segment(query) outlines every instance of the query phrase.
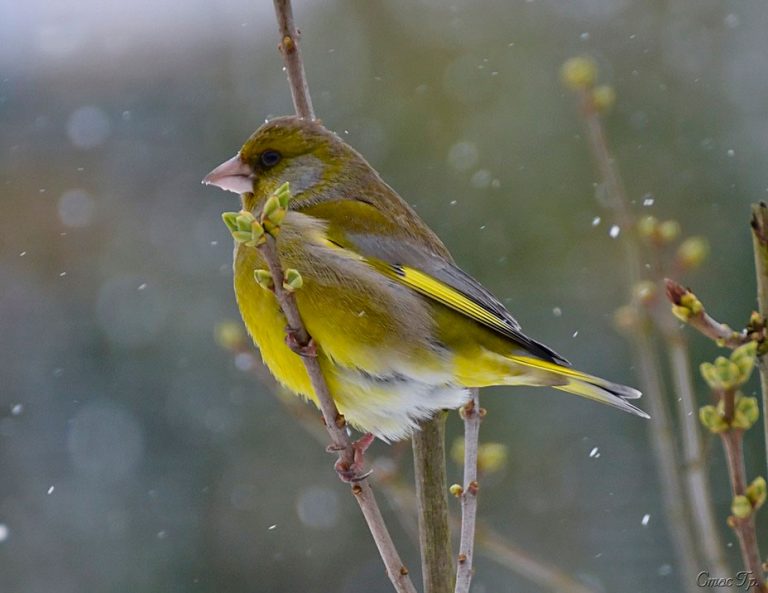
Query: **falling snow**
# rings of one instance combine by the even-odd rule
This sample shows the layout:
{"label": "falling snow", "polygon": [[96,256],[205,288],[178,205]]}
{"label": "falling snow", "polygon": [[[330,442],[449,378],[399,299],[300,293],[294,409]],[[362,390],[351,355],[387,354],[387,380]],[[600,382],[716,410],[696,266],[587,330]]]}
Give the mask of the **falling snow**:
{"label": "falling snow", "polygon": [[645,514],[642,518],[641,522],[642,526],[646,526],[649,524],[650,518],[650,514]]}
{"label": "falling snow", "polygon": [[609,231],[609,236],[614,239],[618,237],[620,233],[620,227],[617,225],[612,225]]}

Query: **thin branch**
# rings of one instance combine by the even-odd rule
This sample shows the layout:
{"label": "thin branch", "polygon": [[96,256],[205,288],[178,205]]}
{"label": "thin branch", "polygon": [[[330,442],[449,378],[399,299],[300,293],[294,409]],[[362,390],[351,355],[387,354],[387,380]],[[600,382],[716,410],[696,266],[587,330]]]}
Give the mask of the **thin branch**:
{"label": "thin branch", "polygon": [[710,316],[696,296],[688,289],[672,279],[665,279],[666,294],[668,299],[675,307],[674,311],[677,317],[704,335],[722,346],[734,349],[754,339],[746,332],[736,332],[726,324],[719,322]]}
{"label": "thin branch", "polygon": [[422,424],[419,430],[413,436],[413,450],[420,551],[423,576],[424,593],[450,593],[453,589],[453,563],[450,534],[447,496],[448,492],[447,485],[445,455],[445,424],[447,416],[446,412],[441,412],[434,418]]}
{"label": "thin branch", "polygon": [[[305,352],[302,358],[324,419],[328,433],[331,438],[333,450],[338,451],[340,466],[350,468],[354,461],[354,448],[346,431],[344,419],[339,413],[331,396],[317,358],[311,355],[313,343],[303,323],[293,294],[283,288],[283,274],[274,239],[266,235],[266,241],[260,248],[273,278],[275,294],[288,323],[288,334],[296,343],[298,350]],[[363,478],[353,484],[352,488],[386,568],[387,573],[397,593],[417,593],[408,575],[408,571],[396,550],[367,479]],[[274,4],[281,35],[280,49],[284,57],[297,115],[308,118],[314,118],[309,92],[304,74],[290,0],[275,0]]]}
{"label": "thin branch", "polygon": [[[637,296],[633,296],[633,306],[640,320],[638,329],[631,334],[637,360],[642,391],[648,399],[652,420],[649,424],[651,435],[650,439],[659,472],[660,487],[669,525],[668,529],[676,554],[682,565],[682,579],[687,589],[694,591],[696,575],[699,570],[695,544],[683,496],[684,490],[679,470],[680,463],[673,423],[665,401],[662,373],[651,333],[651,318],[639,302]],[[601,118],[590,88],[581,88],[578,92],[589,144],[613,211],[624,238],[622,242],[630,292],[635,293],[634,288],[642,279],[642,265],[641,252],[629,203],[615,160],[609,149]]]}
{"label": "thin branch", "polygon": [[[740,518],[732,515],[729,519],[729,524],[734,530],[739,541],[740,550],[745,568],[755,581],[749,588],[762,593],[768,590],[763,578],[763,569],[760,553],[758,548],[755,524],[755,515],[752,511],[746,518]],[[733,496],[744,496],[747,491],[747,486],[745,474],[743,448],[743,430],[731,429],[720,434],[726,457],[732,492]],[[736,396],[732,390],[723,395],[726,400],[726,408],[728,399],[732,400]]]}
{"label": "thin branch", "polygon": [[469,593],[473,570],[473,559],[477,509],[477,498],[479,486],[477,473],[478,465],[479,430],[483,412],[479,405],[479,389],[471,389],[471,401],[461,409],[464,420],[465,430],[464,459],[464,484],[461,496],[461,508],[462,512],[459,553],[457,565],[456,585],[455,593]]}
{"label": "thin branch", "polygon": [[[729,569],[723,553],[723,546],[710,488],[709,474],[706,462],[704,442],[701,435],[698,414],[698,405],[693,382],[690,354],[686,337],[667,310],[660,311],[657,302],[653,310],[656,323],[665,342],[673,390],[676,396],[678,415],[681,430],[682,458],[683,464],[681,468],[685,482],[694,529],[702,551],[706,565],[713,573],[721,577],[729,574]],[[660,256],[654,281],[668,283],[663,277],[663,265]],[[657,245],[657,255],[661,255]]]}
{"label": "thin branch", "polygon": [[295,25],[292,8],[290,0],[274,0],[274,5],[277,18],[281,41],[278,47],[284,58],[288,80],[296,113],[300,118],[314,120],[315,116],[311,98],[305,74],[298,41],[299,33]]}
{"label": "thin branch", "polygon": [[[765,320],[768,315],[768,206],[762,201],[761,203],[752,205],[752,219],[751,223],[757,284],[757,298],[760,317]],[[758,355],[758,364],[761,386],[763,410],[763,419],[764,439],[766,450],[766,462],[768,462],[768,353],[764,351]]]}

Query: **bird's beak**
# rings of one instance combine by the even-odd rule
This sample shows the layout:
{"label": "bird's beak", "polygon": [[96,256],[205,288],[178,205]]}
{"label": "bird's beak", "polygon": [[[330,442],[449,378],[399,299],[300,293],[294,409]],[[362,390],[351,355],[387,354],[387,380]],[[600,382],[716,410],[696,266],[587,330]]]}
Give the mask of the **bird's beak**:
{"label": "bird's beak", "polygon": [[248,165],[242,161],[239,153],[215,168],[201,182],[207,185],[214,185],[226,191],[230,191],[239,194],[245,193],[253,191],[253,182],[254,176],[252,171]]}

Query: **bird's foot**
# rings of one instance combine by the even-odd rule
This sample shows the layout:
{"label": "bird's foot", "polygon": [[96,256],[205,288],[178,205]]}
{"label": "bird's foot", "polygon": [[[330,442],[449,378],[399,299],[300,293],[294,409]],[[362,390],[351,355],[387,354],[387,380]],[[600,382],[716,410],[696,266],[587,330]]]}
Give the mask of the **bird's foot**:
{"label": "bird's foot", "polygon": [[300,342],[297,336],[296,331],[289,327],[286,327],[286,335],[285,342],[293,352],[301,356],[315,358],[317,357],[317,346],[313,339],[310,338],[309,342],[305,344]]}
{"label": "bird's foot", "polygon": [[[375,438],[371,433],[367,433],[352,443],[353,451],[353,460],[351,464],[341,458],[335,463],[334,468],[342,482],[352,483],[361,481],[368,477],[372,472],[372,470],[364,471],[365,465],[364,456],[365,452],[373,442]],[[330,451],[336,451],[332,444],[328,449]]]}

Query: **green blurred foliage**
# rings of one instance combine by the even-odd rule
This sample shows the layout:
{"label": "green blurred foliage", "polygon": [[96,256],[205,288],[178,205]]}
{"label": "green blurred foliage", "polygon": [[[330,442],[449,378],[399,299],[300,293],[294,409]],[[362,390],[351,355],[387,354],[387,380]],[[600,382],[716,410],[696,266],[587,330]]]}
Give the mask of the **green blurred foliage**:
{"label": "green blurred foliage", "polygon": [[[331,470],[331,460],[279,404],[268,387],[255,382],[213,339],[216,323],[238,317],[231,289],[231,239],[219,215],[236,207],[235,198],[199,184],[206,172],[232,154],[265,117],[291,111],[270,3],[229,0],[219,3],[139,0],[114,7],[90,0],[57,2],[0,0],[0,174],[3,215],[0,219],[0,443],[0,590],[30,593],[120,592],[390,591],[377,555],[354,504]],[[761,2],[585,0],[298,2],[297,7],[309,80],[319,116],[361,152],[440,234],[463,267],[499,295],[528,330],[588,371],[636,385],[631,351],[610,326],[614,311],[627,300],[617,240],[609,236],[610,216],[594,197],[596,178],[573,97],[559,83],[559,66],[571,55],[591,54],[618,98],[605,123],[636,209],[643,214],[682,221],[683,233],[707,236],[713,257],[690,280],[713,314],[737,327],[754,305],[748,204],[765,196],[768,94],[766,15]],[[601,590],[672,591],[680,589],[644,422],[546,389],[489,389],[484,395],[483,439],[508,446],[507,470],[482,492],[480,514],[514,542]],[[541,590],[480,557],[473,591]],[[731,503],[720,455],[712,455],[717,507],[724,518]],[[419,555],[390,508],[386,515],[414,573]],[[756,435],[748,441],[749,476],[761,472],[762,447]],[[692,335],[696,360],[714,358],[714,346]],[[378,444],[372,452],[388,456],[397,451]],[[449,440],[461,430],[453,417]]]}

